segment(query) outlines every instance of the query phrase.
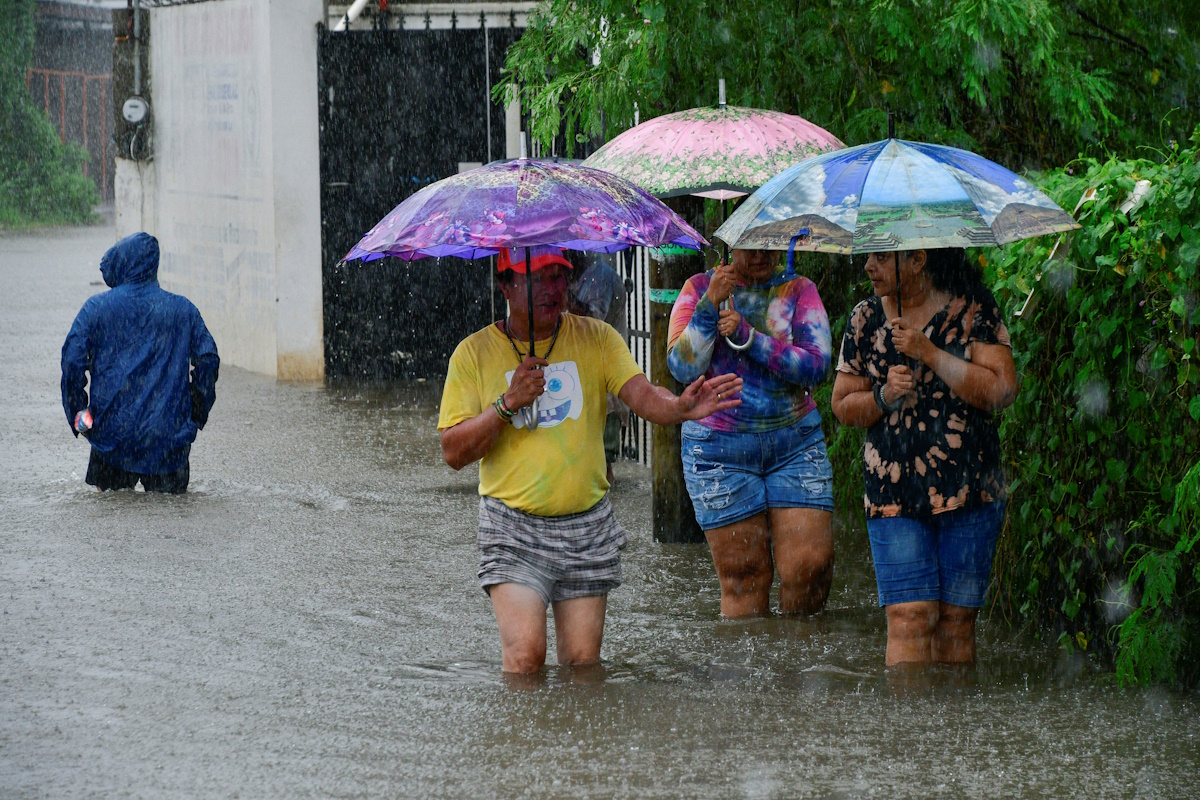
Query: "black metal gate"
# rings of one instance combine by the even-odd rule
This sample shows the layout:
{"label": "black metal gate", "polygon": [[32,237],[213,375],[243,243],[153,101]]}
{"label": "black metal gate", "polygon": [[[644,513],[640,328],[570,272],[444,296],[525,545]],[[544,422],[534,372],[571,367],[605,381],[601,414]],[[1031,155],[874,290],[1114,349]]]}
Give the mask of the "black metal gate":
{"label": "black metal gate", "polygon": [[505,109],[491,101],[489,84],[499,73],[509,46],[520,35],[517,29],[480,27],[440,30],[385,30],[334,32],[322,29],[319,42],[321,197],[325,359],[328,378],[379,380],[443,376],[450,355],[460,339],[492,322],[492,307],[503,308],[503,298],[493,289],[488,260],[427,259],[407,264],[391,257],[366,264],[340,261],[361,236],[400,202],[425,185],[456,173],[463,162],[485,163],[505,156]]}

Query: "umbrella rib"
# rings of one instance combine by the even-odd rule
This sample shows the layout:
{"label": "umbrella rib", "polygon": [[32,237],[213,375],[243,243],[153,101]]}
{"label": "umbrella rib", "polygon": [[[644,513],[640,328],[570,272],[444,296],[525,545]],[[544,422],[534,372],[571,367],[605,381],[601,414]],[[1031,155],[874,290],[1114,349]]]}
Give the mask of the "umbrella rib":
{"label": "umbrella rib", "polygon": [[[699,120],[693,120],[685,126],[679,129],[675,134],[674,138],[666,149],[666,153],[670,161],[677,162],[679,159],[679,155],[676,150],[686,134],[690,133],[694,125],[698,124]],[[665,163],[661,166],[665,168]]]}

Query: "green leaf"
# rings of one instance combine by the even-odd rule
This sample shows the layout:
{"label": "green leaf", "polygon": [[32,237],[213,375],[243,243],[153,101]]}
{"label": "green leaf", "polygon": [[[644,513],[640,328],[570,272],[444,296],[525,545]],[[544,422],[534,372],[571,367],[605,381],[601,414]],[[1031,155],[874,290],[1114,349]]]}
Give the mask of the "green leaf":
{"label": "green leaf", "polygon": [[1200,394],[1192,397],[1188,405],[1188,412],[1194,421],[1200,422]]}
{"label": "green leaf", "polygon": [[1192,242],[1184,243],[1180,248],[1178,252],[1181,263],[1195,265],[1200,259],[1200,245]]}

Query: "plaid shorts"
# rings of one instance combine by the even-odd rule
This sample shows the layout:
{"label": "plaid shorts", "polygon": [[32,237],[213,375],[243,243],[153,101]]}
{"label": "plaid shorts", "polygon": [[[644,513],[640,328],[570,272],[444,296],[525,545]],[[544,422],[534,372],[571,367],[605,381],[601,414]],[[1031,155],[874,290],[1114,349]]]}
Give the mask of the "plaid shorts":
{"label": "plaid shorts", "polygon": [[480,526],[478,541],[481,557],[478,575],[481,587],[487,592],[492,585],[511,582],[526,586],[536,591],[547,606],[556,601],[589,596],[604,595],[621,584],[620,550],[626,546],[626,531],[618,524],[607,495],[588,511],[559,517],[536,516],[510,508],[495,498],[483,496],[480,501]]}

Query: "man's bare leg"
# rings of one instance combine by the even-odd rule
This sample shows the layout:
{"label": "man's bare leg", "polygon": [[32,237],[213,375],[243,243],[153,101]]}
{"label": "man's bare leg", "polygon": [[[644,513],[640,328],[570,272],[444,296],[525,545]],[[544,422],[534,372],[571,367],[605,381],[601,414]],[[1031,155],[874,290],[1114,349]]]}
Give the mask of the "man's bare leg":
{"label": "man's bare leg", "polygon": [[514,583],[504,583],[492,586],[489,593],[499,627],[502,650],[503,671],[507,672],[529,674],[538,672],[544,666],[547,646],[546,627],[546,607],[537,592],[526,586]]}
{"label": "man's bare leg", "polygon": [[770,609],[770,591],[774,574],[766,512],[705,532],[721,587],[721,614],[727,618],[767,615]]}
{"label": "man's bare leg", "polygon": [[834,553],[831,512],[806,508],[770,508],[768,516],[775,569],[780,577],[780,611],[785,614],[818,612],[825,605],[831,586],[834,562]]}
{"label": "man's bare leg", "polygon": [[593,664],[599,662],[606,610],[606,596],[600,595],[558,601],[553,603],[553,608],[557,646],[557,660],[560,665],[569,666]]}

